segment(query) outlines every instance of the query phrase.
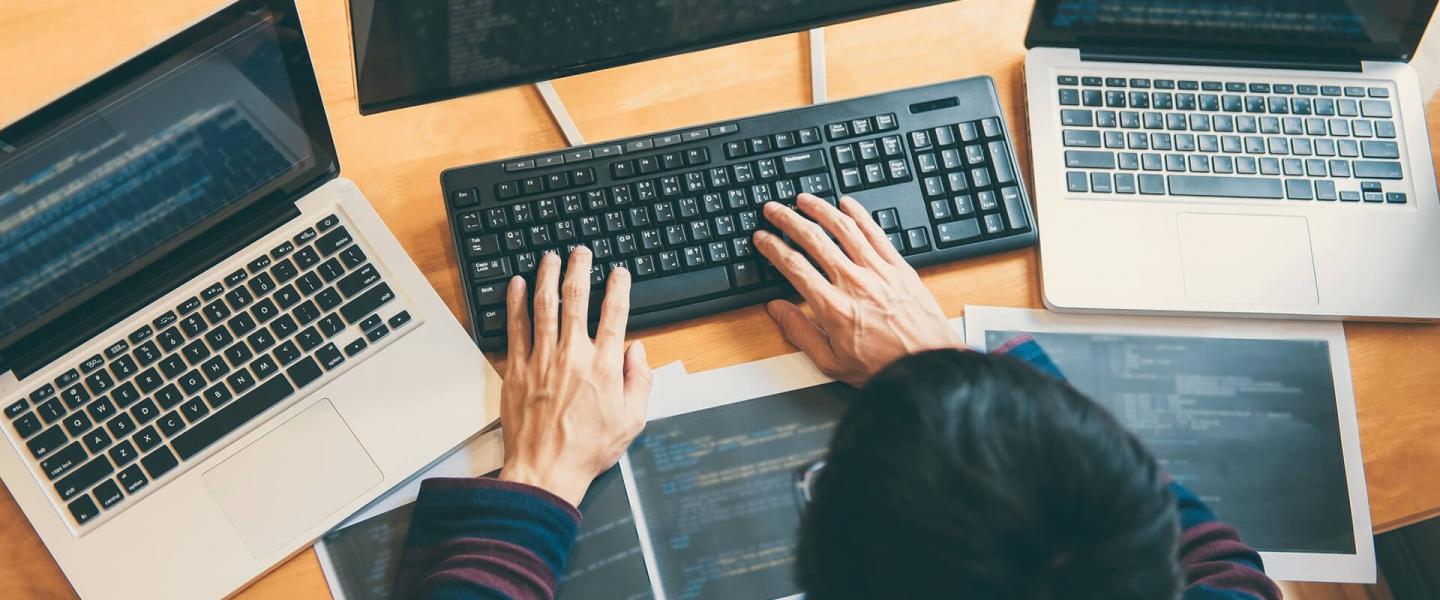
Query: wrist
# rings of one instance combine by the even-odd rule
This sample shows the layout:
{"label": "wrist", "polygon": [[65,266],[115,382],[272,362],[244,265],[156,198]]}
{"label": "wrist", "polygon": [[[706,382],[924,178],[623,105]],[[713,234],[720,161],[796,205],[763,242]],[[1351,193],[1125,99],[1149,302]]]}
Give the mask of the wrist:
{"label": "wrist", "polygon": [[527,465],[515,463],[507,463],[502,468],[497,479],[527,485],[544,490],[564,500],[577,509],[593,478],[565,472],[561,469],[537,469]]}

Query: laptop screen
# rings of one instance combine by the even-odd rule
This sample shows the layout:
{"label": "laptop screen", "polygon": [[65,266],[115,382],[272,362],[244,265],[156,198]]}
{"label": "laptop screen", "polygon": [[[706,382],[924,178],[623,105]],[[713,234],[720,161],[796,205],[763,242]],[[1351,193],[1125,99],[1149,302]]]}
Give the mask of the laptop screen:
{"label": "laptop screen", "polygon": [[292,15],[266,8],[261,2],[247,2],[223,12],[0,133],[0,338],[85,300],[248,205],[332,169],[327,131],[318,145],[312,139],[315,117],[292,78],[295,54],[281,39],[299,37]]}
{"label": "laptop screen", "polygon": [[350,5],[361,112],[372,112],[562,76],[811,27],[830,22],[944,1],[938,0],[572,0],[351,0]]}
{"label": "laptop screen", "polygon": [[1303,58],[1384,59],[1407,60],[1412,56],[1436,5],[1436,0],[1040,0],[1036,5],[1027,46],[1052,46],[1118,50],[1126,48],[1163,48],[1262,53],[1266,55],[1293,55]]}

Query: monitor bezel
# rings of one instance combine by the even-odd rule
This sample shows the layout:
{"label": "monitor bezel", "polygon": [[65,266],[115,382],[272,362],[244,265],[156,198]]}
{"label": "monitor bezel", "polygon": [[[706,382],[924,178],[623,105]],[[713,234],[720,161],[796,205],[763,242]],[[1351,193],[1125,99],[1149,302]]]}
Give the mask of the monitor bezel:
{"label": "monitor bezel", "polygon": [[737,36],[713,39],[698,44],[669,46],[609,59],[592,61],[540,71],[534,73],[496,79],[485,83],[456,86],[433,92],[422,92],[391,99],[367,101],[363,92],[362,65],[358,57],[359,48],[355,45],[357,20],[350,13],[351,53],[356,85],[356,97],[361,115],[368,115],[491,91],[586,73],[619,66],[703,50],[811,29],[820,26],[957,1],[953,0],[897,0],[880,7],[846,12],[833,17],[809,20],[774,28],[759,29]]}
{"label": "monitor bezel", "polygon": [[[107,102],[153,80],[144,76],[154,69],[177,66],[214,47],[256,23],[256,13],[267,10],[276,15],[275,26],[304,129],[314,155],[293,172],[236,201],[206,219],[163,242],[143,256],[0,336],[0,348],[8,349],[31,335],[68,318],[71,312],[85,311],[107,296],[124,296],[116,291],[132,278],[151,280],[155,274],[146,271],[173,271],[188,258],[169,256],[206,237],[239,227],[253,226],[254,214],[271,213],[294,203],[306,193],[339,176],[340,166],[313,67],[294,0],[241,0],[220,9],[174,35],[1,129],[0,144],[18,147],[61,130],[89,116]],[[0,152],[0,166],[12,155]]]}

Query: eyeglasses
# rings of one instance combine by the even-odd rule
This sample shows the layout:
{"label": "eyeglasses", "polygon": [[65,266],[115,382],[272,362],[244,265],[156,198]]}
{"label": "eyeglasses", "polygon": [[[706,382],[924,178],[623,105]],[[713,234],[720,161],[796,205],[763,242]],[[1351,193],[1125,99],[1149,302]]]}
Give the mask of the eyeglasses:
{"label": "eyeglasses", "polygon": [[799,500],[799,506],[802,510],[812,502],[814,486],[820,474],[825,468],[827,464],[825,459],[819,459],[807,465],[796,472],[795,484],[797,496]]}

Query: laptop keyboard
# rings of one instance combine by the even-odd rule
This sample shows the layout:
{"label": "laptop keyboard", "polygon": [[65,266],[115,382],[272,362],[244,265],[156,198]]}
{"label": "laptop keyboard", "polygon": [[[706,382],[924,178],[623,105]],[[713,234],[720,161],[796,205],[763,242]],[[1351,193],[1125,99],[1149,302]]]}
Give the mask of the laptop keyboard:
{"label": "laptop keyboard", "polygon": [[5,407],[5,417],[78,526],[127,506],[126,499],[171,479],[221,440],[322,379],[326,373],[370,356],[374,346],[410,325],[414,320],[338,216],[333,213],[164,313]]}
{"label": "laptop keyboard", "polygon": [[1092,73],[1059,76],[1057,81],[1068,192],[1107,196],[1173,196],[1403,205],[1409,201],[1394,106],[1389,88],[1243,81],[1205,81],[1114,77]]}

